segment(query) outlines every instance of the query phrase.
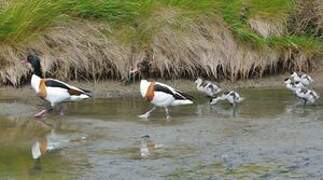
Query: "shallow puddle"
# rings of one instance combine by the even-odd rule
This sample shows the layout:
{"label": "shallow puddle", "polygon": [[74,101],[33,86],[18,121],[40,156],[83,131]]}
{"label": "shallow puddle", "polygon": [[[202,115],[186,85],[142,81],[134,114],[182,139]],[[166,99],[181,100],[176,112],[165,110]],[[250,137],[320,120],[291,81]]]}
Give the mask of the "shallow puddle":
{"label": "shallow puddle", "polygon": [[[323,167],[323,118],[322,102],[315,106],[305,106],[288,91],[284,89],[258,89],[241,89],[240,93],[247,99],[235,109],[226,103],[210,106],[206,97],[198,96],[196,104],[187,106],[175,107],[170,108],[171,120],[166,121],[164,109],[159,109],[154,112],[149,120],[141,119],[137,117],[152,107],[140,98],[124,98],[96,99],[75,103],[68,103],[64,105],[66,115],[60,116],[56,110],[45,117],[44,123],[34,120],[33,115],[42,107],[43,101],[22,102],[14,97],[0,97],[0,179],[20,178],[27,179],[68,179],[72,178],[93,179],[221,179],[247,179],[298,178],[305,179],[322,177]],[[160,149],[152,152],[148,158],[142,158],[139,153],[143,135],[150,135],[151,139],[156,143],[165,145]],[[32,150],[41,155],[37,160],[33,158]],[[42,154],[40,148],[46,148]]]}

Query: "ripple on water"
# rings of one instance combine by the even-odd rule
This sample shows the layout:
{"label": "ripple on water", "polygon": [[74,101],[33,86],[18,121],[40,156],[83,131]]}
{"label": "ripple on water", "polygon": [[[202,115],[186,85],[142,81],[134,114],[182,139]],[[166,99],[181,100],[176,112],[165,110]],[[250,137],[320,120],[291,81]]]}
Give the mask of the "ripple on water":
{"label": "ripple on water", "polygon": [[[321,105],[302,107],[290,92],[284,89],[241,89],[240,94],[247,98],[236,110],[223,101],[215,106],[209,106],[207,98],[199,97],[195,105],[170,108],[173,119],[169,123],[165,119],[164,109],[160,109],[153,113],[149,120],[138,119],[137,115],[146,111],[152,106],[140,98],[123,98],[101,99],[65,104],[66,116],[61,117],[54,113],[49,114],[44,120],[53,126],[43,127],[36,123],[28,113],[37,111],[39,107],[29,107],[22,102],[4,102],[0,100],[4,108],[0,109],[0,179],[3,177],[65,179],[75,178],[96,179],[112,178],[117,179],[181,179],[252,179],[293,178],[320,177],[320,171],[323,167],[321,161],[323,157],[323,140],[321,130],[323,126]],[[44,138],[54,128],[60,138],[67,139],[67,143],[58,150],[47,154],[38,161],[33,160],[30,151],[31,145],[34,141]],[[140,144],[137,138],[146,134],[151,135],[157,142],[166,145],[144,160],[140,155]]]}

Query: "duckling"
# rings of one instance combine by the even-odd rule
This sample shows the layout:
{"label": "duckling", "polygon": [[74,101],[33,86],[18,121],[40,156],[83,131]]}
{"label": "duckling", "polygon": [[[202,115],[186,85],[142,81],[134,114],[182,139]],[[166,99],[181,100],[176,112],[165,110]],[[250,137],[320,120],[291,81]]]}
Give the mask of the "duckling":
{"label": "duckling", "polygon": [[198,91],[205,94],[210,97],[214,97],[214,96],[222,91],[222,89],[217,85],[208,81],[203,80],[200,78],[198,78],[195,82]]}
{"label": "duckling", "polygon": [[210,102],[211,105],[216,104],[218,101],[222,100],[226,100],[235,107],[238,104],[244,100],[246,98],[240,97],[240,96],[237,92],[233,91],[225,91],[222,95],[211,99]]}
{"label": "duckling", "polygon": [[293,78],[293,79],[295,82],[300,81],[303,85],[307,86],[311,85],[314,81],[310,76],[304,73],[300,74],[300,73],[293,72],[290,77]]}
{"label": "duckling", "polygon": [[310,104],[314,104],[316,100],[317,100],[321,97],[313,90],[310,90],[306,88],[302,88],[296,87],[295,90],[296,88],[295,92],[296,96],[304,100],[304,105],[305,105],[309,102]]}
{"label": "duckling", "polygon": [[284,81],[286,88],[290,90],[294,93],[295,93],[296,88],[305,88],[304,84],[299,81],[295,81],[295,82],[290,79],[291,78],[286,78]]}

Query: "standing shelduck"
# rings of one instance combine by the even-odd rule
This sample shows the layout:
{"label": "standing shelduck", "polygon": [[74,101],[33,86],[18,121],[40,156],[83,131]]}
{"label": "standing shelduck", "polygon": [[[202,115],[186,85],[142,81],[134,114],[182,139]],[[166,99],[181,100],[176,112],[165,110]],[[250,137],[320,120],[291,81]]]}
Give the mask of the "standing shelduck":
{"label": "standing shelduck", "polygon": [[296,82],[298,82],[298,81],[302,83],[303,85],[308,86],[314,82],[314,81],[309,75],[305,74],[302,73],[302,74],[294,72],[293,72],[290,77]]}
{"label": "standing shelduck", "polygon": [[133,77],[136,73],[140,73],[142,78],[140,82],[140,92],[143,98],[154,105],[152,109],[141,115],[138,116],[141,118],[148,118],[152,112],[157,108],[155,107],[161,107],[165,108],[166,116],[167,119],[171,118],[170,117],[168,108],[169,106],[173,106],[193,104],[193,97],[175,89],[165,84],[153,81],[148,81],[144,79],[148,74],[149,68],[149,62],[147,61],[143,61],[139,63],[135,66],[137,67],[130,71],[130,73]]}
{"label": "standing shelduck", "polygon": [[244,98],[240,96],[237,92],[233,91],[225,91],[222,95],[211,99],[210,102],[211,105],[215,104],[219,101],[223,100],[227,100],[229,103],[235,107],[238,104],[244,100]]}
{"label": "standing shelduck", "polygon": [[206,81],[200,78],[198,78],[195,82],[198,91],[203,93],[207,95],[208,96],[212,97],[221,92],[222,90],[219,86],[215,84],[208,81]]}
{"label": "standing shelduck", "polygon": [[[53,110],[54,106],[63,102],[70,101],[77,101],[89,98],[91,98],[90,91],[75,87],[61,81],[55,79],[51,79],[43,78],[42,70],[41,67],[40,60],[37,56],[33,55],[28,55],[26,60],[22,60],[23,65],[24,64],[30,63],[34,71],[31,80],[31,85],[34,90],[39,97],[49,102],[50,103],[50,107],[41,111],[34,116],[39,118],[48,112]],[[61,115],[63,115],[63,110],[61,107]]]}

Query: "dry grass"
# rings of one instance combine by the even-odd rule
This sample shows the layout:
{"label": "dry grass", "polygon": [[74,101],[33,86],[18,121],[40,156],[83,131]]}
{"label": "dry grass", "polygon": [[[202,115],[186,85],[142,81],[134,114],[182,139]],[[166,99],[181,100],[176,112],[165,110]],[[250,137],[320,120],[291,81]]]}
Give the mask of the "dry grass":
{"label": "dry grass", "polygon": [[263,37],[266,38],[272,36],[279,36],[283,35],[286,30],[285,27],[285,23],[280,21],[269,21],[260,17],[252,17],[254,18],[250,18],[248,23],[252,29]]}
{"label": "dry grass", "polygon": [[[0,67],[0,78],[3,84],[19,85],[28,75],[30,70],[24,66],[19,64],[21,58],[25,56],[28,52],[33,52],[37,54],[41,57],[44,70],[48,76],[66,80],[67,79],[85,80],[92,79],[96,80],[110,78],[121,79],[127,77],[128,70],[137,62],[141,60],[146,56],[150,56],[153,63],[152,68],[156,75],[163,78],[196,77],[200,75],[216,79],[228,79],[232,80],[249,78],[250,77],[260,77],[266,72],[276,72],[278,61],[283,61],[287,67],[290,56],[277,50],[268,48],[261,51],[252,48],[247,45],[240,44],[236,42],[231,32],[222,24],[220,20],[210,22],[207,20],[198,24],[188,22],[185,26],[180,29],[174,30],[174,26],[178,25],[177,17],[181,17],[177,11],[163,9],[152,17],[155,24],[163,24],[152,35],[152,40],[146,50],[138,48],[134,49],[131,45],[126,43],[122,44],[101,33],[112,30],[107,26],[101,23],[95,23],[86,21],[78,20],[52,28],[49,32],[39,34],[37,40],[14,46],[2,45],[0,54],[1,62],[8,62]],[[302,67],[304,63],[308,61],[308,56],[304,55],[295,60],[293,67]]]}
{"label": "dry grass", "polygon": [[8,64],[2,65],[0,71],[0,77],[3,83],[8,83],[14,85],[18,85],[22,77],[26,77],[29,73],[27,68],[23,65],[19,64],[20,60],[30,52],[40,55],[42,62],[43,70],[46,72],[47,76],[56,77],[62,79],[98,79],[107,78],[101,76],[108,76],[114,78],[119,78],[126,75],[127,70],[126,67],[129,67],[130,48],[122,47],[108,40],[106,36],[97,29],[108,28],[101,24],[91,23],[82,21],[78,22],[75,21],[69,25],[67,24],[53,28],[48,32],[39,34],[37,40],[13,46],[3,45],[0,54],[5,56],[1,56],[2,62],[8,62]]}
{"label": "dry grass", "polygon": [[[159,3],[153,4],[143,12],[148,13],[143,17],[131,17],[136,11],[129,13],[116,29],[116,23],[120,18],[119,6],[114,6],[116,9],[102,9],[93,15],[99,19],[93,20],[92,11],[80,11],[83,19],[72,17],[59,22],[52,20],[50,26],[43,26],[39,31],[31,32],[32,38],[25,39],[26,34],[19,33],[19,38],[24,40],[7,43],[7,40],[0,43],[0,78],[1,84],[10,84],[16,86],[22,83],[30,74],[30,70],[18,62],[30,52],[40,55],[42,61],[43,69],[48,77],[53,77],[65,80],[82,80],[123,79],[127,77],[129,69],[147,56],[152,62],[152,72],[156,77],[167,78],[193,78],[200,76],[221,80],[226,79],[232,80],[261,77],[266,73],[274,73],[293,69],[306,71],[311,69],[315,55],[320,53],[315,43],[317,39],[303,39],[296,36],[290,37],[286,35],[289,9],[281,8],[278,21],[274,11],[283,0],[275,0],[271,6],[275,8],[270,8],[259,6],[250,6],[249,1],[236,0],[231,4],[233,8],[224,9],[222,14],[212,14],[212,16],[198,15],[188,11],[186,4],[175,0],[165,5]],[[245,11],[244,6],[249,7],[253,9],[245,20],[241,20],[241,11]],[[57,8],[52,17],[60,17],[61,8]],[[111,17],[105,18],[106,13],[110,13],[110,10],[115,13]],[[295,17],[299,18],[304,17],[301,10]],[[321,10],[316,10],[316,17],[320,17]],[[112,23],[106,22],[112,19],[118,19]],[[204,0],[206,5],[212,1]],[[250,2],[258,2],[261,0],[250,0]],[[320,23],[316,23],[320,32]],[[297,27],[304,27],[301,22]],[[27,24],[24,28],[29,31]],[[224,5],[228,5],[226,1],[223,1]],[[316,18],[318,22],[323,19]],[[43,22],[44,17],[39,17]],[[89,3],[91,1],[81,1]],[[260,43],[261,48],[257,48]],[[42,2],[45,0],[36,0]],[[204,7],[198,11],[202,11]]]}

